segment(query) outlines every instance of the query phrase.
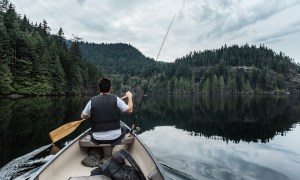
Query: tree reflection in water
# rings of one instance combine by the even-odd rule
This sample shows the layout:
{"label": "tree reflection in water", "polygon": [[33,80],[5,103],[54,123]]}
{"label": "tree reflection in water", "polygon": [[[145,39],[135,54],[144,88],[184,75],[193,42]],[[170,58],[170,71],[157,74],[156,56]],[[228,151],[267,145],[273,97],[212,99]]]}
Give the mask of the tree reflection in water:
{"label": "tree reflection in water", "polygon": [[[14,158],[21,156],[41,147],[51,143],[48,134],[49,132],[63,124],[70,121],[78,120],[80,112],[87,100],[86,98],[62,97],[51,98],[47,97],[37,97],[33,98],[11,99],[0,99],[0,112],[1,116],[0,121],[0,152],[2,155],[0,158],[0,168],[2,166]],[[63,143],[62,141],[57,143]],[[73,134],[78,134],[78,132]]]}
{"label": "tree reflection in water", "polygon": [[[261,142],[265,143],[270,141],[276,134],[284,135],[293,128],[295,123],[299,122],[300,106],[299,97],[285,96],[178,96],[157,96],[147,98],[142,107],[140,119],[137,122],[138,126],[142,127],[142,131],[146,131],[155,127],[167,125],[188,131],[191,135],[200,136],[211,138],[223,139],[225,141],[231,141],[237,143],[241,141],[250,142]],[[126,119],[129,125],[130,120]]]}
{"label": "tree reflection in water", "polygon": [[[240,145],[244,143],[257,142],[267,143],[277,135],[285,136],[287,132],[292,130],[299,121],[300,102],[299,97],[291,96],[176,96],[156,94],[145,97],[140,114],[137,120],[137,126],[142,127],[141,136],[145,138],[148,131],[160,126],[172,126],[185,132],[190,137],[203,137],[217,142],[224,141],[228,144],[232,144]],[[79,115],[90,97],[38,97],[34,98],[14,99],[0,99],[0,153],[3,154],[0,158],[0,168],[13,159],[46,145],[50,143],[48,135],[49,132],[65,123],[79,119]],[[89,123],[85,122],[73,133],[60,141],[55,145],[63,146],[65,142],[75,137],[87,128]],[[130,126],[134,120],[135,114],[131,115],[122,115],[122,120]],[[210,164],[203,159],[196,163],[202,162],[204,172],[206,167],[213,166],[214,162]],[[135,113],[141,98],[135,97]],[[194,161],[188,161],[189,165]],[[209,166],[203,166],[206,162]],[[212,167],[211,171],[217,170]],[[176,139],[181,138],[174,135]],[[209,153],[205,155],[209,158]],[[164,148],[159,147],[161,151]]]}

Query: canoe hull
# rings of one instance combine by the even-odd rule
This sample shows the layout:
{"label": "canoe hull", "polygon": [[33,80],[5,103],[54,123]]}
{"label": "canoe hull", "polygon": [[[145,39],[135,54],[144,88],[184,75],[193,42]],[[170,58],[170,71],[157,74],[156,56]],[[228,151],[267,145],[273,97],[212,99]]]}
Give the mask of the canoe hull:
{"label": "canoe hull", "polygon": [[[61,180],[68,179],[71,177],[75,177],[90,176],[91,172],[94,168],[84,166],[81,162],[87,155],[87,148],[79,146],[79,141],[87,134],[89,133],[90,129],[76,138],[69,144],[60,151],[49,161],[40,168],[30,179],[41,180],[51,179],[52,180]],[[117,145],[114,149],[119,150],[126,147],[127,150],[137,163],[139,166],[146,179],[151,179],[158,180],[167,179],[164,170],[147,147],[139,138],[135,133],[131,133],[134,138],[133,143],[126,145]],[[104,176],[99,179],[111,179]],[[126,125],[122,123],[122,125],[127,127],[129,129]]]}

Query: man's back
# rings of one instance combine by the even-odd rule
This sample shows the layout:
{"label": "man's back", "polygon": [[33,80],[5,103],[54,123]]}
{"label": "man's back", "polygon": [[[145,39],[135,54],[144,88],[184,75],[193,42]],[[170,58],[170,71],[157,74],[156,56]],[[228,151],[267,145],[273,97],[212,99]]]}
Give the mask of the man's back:
{"label": "man's back", "polygon": [[120,127],[120,111],[117,104],[117,98],[115,95],[109,94],[103,94],[105,95],[100,95],[96,96],[91,99],[91,113],[92,131],[95,132],[99,132],[103,131],[119,129]]}

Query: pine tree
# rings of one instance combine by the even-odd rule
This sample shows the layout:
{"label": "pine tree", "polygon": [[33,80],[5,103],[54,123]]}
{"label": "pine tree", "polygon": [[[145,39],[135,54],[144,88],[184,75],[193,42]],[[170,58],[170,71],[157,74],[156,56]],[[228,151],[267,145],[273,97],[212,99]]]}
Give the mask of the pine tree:
{"label": "pine tree", "polygon": [[70,50],[70,52],[67,58],[67,66],[65,70],[67,76],[68,92],[71,94],[77,94],[81,92],[80,87],[80,86],[83,82],[83,81],[80,70],[79,64],[81,60],[81,56],[80,49],[78,43],[79,42],[74,42],[71,47]]}
{"label": "pine tree", "polygon": [[219,84],[218,79],[216,74],[215,73],[213,77],[212,88],[212,92],[213,94],[217,94],[219,91],[219,87],[218,86]]}
{"label": "pine tree", "polygon": [[230,74],[227,81],[226,85],[226,89],[229,94],[233,94],[237,93],[237,86],[236,79],[234,74]]}
{"label": "pine tree", "polygon": [[207,77],[203,85],[202,92],[205,94],[209,94],[210,92],[210,79],[208,78]]}
{"label": "pine tree", "polygon": [[0,93],[7,94],[12,93],[14,89],[13,88],[11,85],[13,81],[12,80],[12,74],[10,70],[10,69],[7,64],[3,63],[1,63],[0,66]]}
{"label": "pine tree", "polygon": [[247,79],[245,88],[245,92],[248,94],[251,93],[249,94],[253,94],[253,91],[251,87],[249,79]]}
{"label": "pine tree", "polygon": [[47,20],[43,20],[43,23],[41,27],[43,31],[44,35],[50,34],[51,28],[49,27],[47,22],[45,21]]}
{"label": "pine tree", "polygon": [[14,76],[17,70],[16,68],[17,60],[16,55],[17,53],[16,48],[20,30],[19,29],[18,19],[17,14],[15,10],[15,8],[13,4],[9,4],[9,6],[5,14],[4,15],[3,23],[6,29],[6,31],[10,39],[10,49],[8,50],[9,54],[7,54],[8,58],[12,61],[10,62],[11,68],[11,70]]}
{"label": "pine tree", "polygon": [[64,33],[61,27],[58,32],[56,37],[57,37],[58,44],[61,49],[62,47],[63,52],[64,51],[67,49],[66,40],[64,36]]}
{"label": "pine tree", "polygon": [[49,48],[50,56],[50,61],[49,65],[50,75],[51,79],[50,80],[51,86],[53,87],[52,94],[58,95],[60,94],[64,94],[65,82],[65,76],[61,62],[59,58],[59,55],[58,48],[55,41],[52,41]]}
{"label": "pine tree", "polygon": [[220,76],[219,79],[219,92],[220,94],[224,94],[225,90],[225,84],[223,76]]}

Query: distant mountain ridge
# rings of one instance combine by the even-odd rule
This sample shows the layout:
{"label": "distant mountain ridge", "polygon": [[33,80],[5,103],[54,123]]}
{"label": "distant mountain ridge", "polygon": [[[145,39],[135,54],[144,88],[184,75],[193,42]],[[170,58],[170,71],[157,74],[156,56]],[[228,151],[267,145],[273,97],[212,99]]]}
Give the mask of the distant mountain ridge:
{"label": "distant mountain ridge", "polygon": [[[128,86],[135,87],[140,86],[144,87],[147,79],[151,77],[151,82],[149,88],[151,92],[165,92],[175,94],[188,94],[192,93],[213,94],[300,94],[300,67],[292,59],[281,52],[278,54],[263,45],[258,46],[246,44],[242,46],[235,45],[228,47],[225,45],[218,49],[192,52],[183,57],[176,59],[173,63],[156,62],[152,59],[146,57],[135,48],[130,45],[121,43],[115,44],[110,44],[80,43],[83,57],[100,68],[106,74],[115,75],[119,85],[125,85],[122,79],[129,79]],[[152,75],[151,70],[154,70]]]}
{"label": "distant mountain ridge", "polygon": [[86,59],[90,62],[96,65],[100,68],[102,72],[109,74],[128,74],[132,76],[137,75],[141,75],[147,69],[151,68],[155,63],[153,59],[145,57],[139,50],[132,46],[128,44],[123,43],[109,44],[103,44],[105,43],[97,44],[93,43],[81,42],[79,44],[82,53],[82,57]]}

